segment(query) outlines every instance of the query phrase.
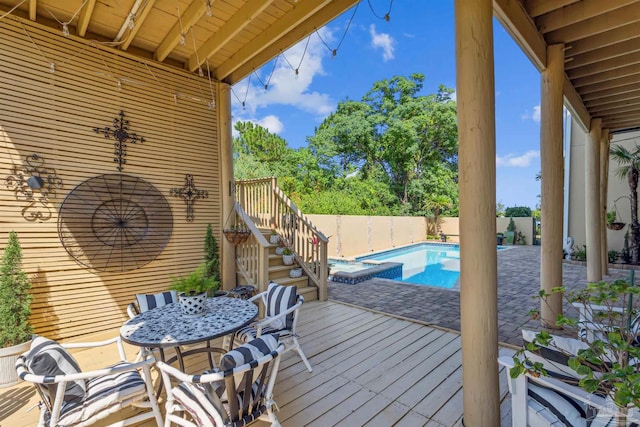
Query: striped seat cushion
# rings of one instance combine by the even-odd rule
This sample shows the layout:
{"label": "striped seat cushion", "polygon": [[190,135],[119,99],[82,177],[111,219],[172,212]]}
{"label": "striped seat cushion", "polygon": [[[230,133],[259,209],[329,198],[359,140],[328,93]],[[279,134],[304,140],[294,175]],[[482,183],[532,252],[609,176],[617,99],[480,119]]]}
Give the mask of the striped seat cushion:
{"label": "striped seat cushion", "polygon": [[[591,420],[597,416],[595,409],[588,406],[582,402],[573,399],[561,393],[530,382],[528,386],[529,425],[561,425],[569,427],[580,426],[582,427],[587,425],[587,420]],[[544,423],[539,422],[544,419]]]}
{"label": "striped seat cushion", "polygon": [[219,368],[221,371],[225,371],[233,369],[254,361],[267,355],[278,348],[279,342],[279,338],[277,334],[265,334],[258,338],[256,338],[226,353],[222,358],[220,362]]}
{"label": "striped seat cushion", "polygon": [[[30,349],[26,357],[26,362],[28,370],[33,374],[48,377],[53,377],[59,375],[77,374],[81,372],[80,368],[76,360],[68,351],[55,341],[39,336],[34,336]],[[78,401],[83,399],[87,390],[87,386],[84,380],[79,380],[68,383],[65,390],[63,402],[66,404],[72,402]],[[50,402],[52,405],[56,397],[57,387],[57,383],[38,385],[44,393],[49,396]]]}
{"label": "striped seat cushion", "polygon": [[[276,316],[281,313],[294,306],[296,302],[297,290],[297,286],[283,286],[274,282],[270,282],[267,289],[266,314],[267,317]],[[290,313],[285,319],[279,319],[269,325],[274,329],[290,329],[293,327],[294,313]]]}
{"label": "striped seat cushion", "polygon": [[176,291],[173,290],[154,294],[136,294],[136,298],[140,312],[144,312],[157,307],[161,307],[168,304],[176,302],[178,300]]}
{"label": "striped seat cushion", "polygon": [[[89,419],[101,411],[127,399],[146,396],[146,389],[144,381],[137,371],[127,371],[118,373],[110,374],[88,380],[87,383],[87,391],[83,400],[74,402],[63,407],[61,413],[59,424],[61,426],[70,426]],[[120,362],[109,367],[114,368],[130,364],[126,362]]]}
{"label": "striped seat cushion", "polygon": [[[254,322],[242,328],[236,332],[235,337],[241,342],[246,343],[256,338],[257,334],[257,330],[256,325],[258,324]],[[284,329],[275,329],[268,326],[262,329],[262,334],[278,334],[280,338],[291,334],[290,330]]]}

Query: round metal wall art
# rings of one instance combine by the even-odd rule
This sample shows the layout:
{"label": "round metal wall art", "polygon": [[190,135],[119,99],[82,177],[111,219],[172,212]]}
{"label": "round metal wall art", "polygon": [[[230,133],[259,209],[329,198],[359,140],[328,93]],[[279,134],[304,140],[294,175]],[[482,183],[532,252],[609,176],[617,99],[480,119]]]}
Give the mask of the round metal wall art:
{"label": "round metal wall art", "polygon": [[79,263],[96,271],[117,273],[138,269],[157,258],[166,246],[172,233],[173,219],[169,203],[160,191],[143,179],[123,174],[105,174],[88,179],[76,186],[67,196],[60,207],[58,225],[59,237],[66,251]]}

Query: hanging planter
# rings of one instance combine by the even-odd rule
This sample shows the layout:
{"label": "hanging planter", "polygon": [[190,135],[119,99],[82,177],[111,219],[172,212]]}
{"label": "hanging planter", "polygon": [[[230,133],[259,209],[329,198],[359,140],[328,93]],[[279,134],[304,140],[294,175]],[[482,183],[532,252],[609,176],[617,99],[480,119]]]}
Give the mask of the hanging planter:
{"label": "hanging planter", "polygon": [[623,229],[626,224],[621,222],[615,222],[607,224],[607,228],[608,228],[611,230],[619,230]]}
{"label": "hanging planter", "polygon": [[251,231],[244,229],[224,229],[223,233],[225,237],[230,243],[234,244],[238,244],[243,243],[248,239],[251,234]]}

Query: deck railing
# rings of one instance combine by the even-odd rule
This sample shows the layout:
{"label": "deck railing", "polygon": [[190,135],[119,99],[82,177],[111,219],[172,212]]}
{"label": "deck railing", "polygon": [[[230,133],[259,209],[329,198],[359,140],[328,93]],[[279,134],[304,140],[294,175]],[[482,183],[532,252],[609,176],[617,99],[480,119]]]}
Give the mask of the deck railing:
{"label": "deck railing", "polygon": [[236,181],[236,198],[246,214],[258,228],[267,229],[275,229],[282,239],[296,253],[296,259],[309,278],[312,284],[318,287],[318,298],[324,302],[327,298],[327,280],[328,276],[327,249],[328,240],[309,220],[282,191],[276,184],[276,178],[267,178],[250,180]]}

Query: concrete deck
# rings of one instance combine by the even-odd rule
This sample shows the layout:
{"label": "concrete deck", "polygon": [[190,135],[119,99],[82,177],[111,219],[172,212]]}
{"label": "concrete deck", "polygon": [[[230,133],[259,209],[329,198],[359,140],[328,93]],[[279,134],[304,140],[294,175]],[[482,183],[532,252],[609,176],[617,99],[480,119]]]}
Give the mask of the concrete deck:
{"label": "concrete deck", "polygon": [[[459,291],[432,287],[415,285],[384,279],[373,279],[353,285],[329,282],[329,299],[343,302],[391,314],[421,321],[428,324],[460,331],[460,314]],[[508,250],[498,252],[498,316],[499,342],[521,345],[521,328],[541,330],[540,322],[531,320],[528,314],[530,310],[540,306],[539,300],[535,298],[540,288],[540,246],[515,246]],[[570,289],[581,287],[586,284],[586,266],[564,263],[563,268],[563,285]],[[611,269],[605,280],[625,279],[629,277],[629,270]],[[565,313],[573,313],[573,307],[566,305]]]}

